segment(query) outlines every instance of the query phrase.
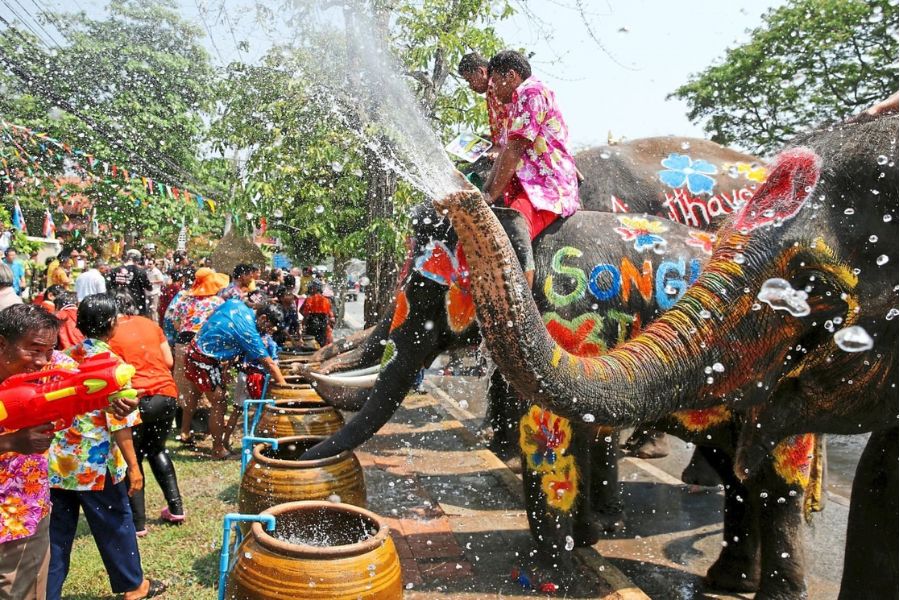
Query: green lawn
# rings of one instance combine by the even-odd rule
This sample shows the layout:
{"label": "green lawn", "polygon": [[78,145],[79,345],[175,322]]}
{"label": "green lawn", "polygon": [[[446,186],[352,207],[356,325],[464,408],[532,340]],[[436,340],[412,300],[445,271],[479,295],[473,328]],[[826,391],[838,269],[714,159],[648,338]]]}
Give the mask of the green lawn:
{"label": "green lawn", "polygon": [[[187,515],[187,521],[179,526],[165,524],[159,518],[160,511],[166,504],[149,468],[145,462],[146,494],[149,535],[139,541],[143,567],[147,577],[167,580],[170,589],[164,597],[174,599],[215,600],[222,517],[226,512],[236,512],[240,465],[239,460],[213,461],[204,455],[208,450],[208,441],[196,452],[180,449],[178,442],[169,441],[169,450],[174,460]],[[85,600],[113,598],[103,565],[86,523],[82,517],[73,549],[71,569],[63,590],[63,598]]]}

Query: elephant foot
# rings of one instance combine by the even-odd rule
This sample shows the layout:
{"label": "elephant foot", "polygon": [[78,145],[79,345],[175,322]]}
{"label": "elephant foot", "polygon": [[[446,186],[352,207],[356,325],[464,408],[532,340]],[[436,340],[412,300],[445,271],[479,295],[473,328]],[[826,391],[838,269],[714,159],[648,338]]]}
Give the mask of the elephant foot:
{"label": "elephant foot", "polygon": [[620,510],[607,512],[595,511],[590,512],[590,517],[576,527],[574,538],[576,547],[585,547],[592,546],[601,539],[617,534],[624,530],[625,526],[625,513]]}
{"label": "elephant foot", "polygon": [[668,456],[670,451],[668,438],[664,432],[652,430],[646,430],[636,429],[623,445],[623,450],[628,454],[637,458],[648,459],[662,458]]}
{"label": "elephant foot", "polygon": [[745,593],[758,591],[760,583],[759,565],[757,561],[746,558],[742,559],[721,555],[709,569],[704,579],[704,586],[711,590]]}
{"label": "elephant foot", "polygon": [[723,482],[718,474],[700,452],[695,451],[689,463],[683,471],[681,475],[681,479],[685,484],[712,487],[720,485]]}

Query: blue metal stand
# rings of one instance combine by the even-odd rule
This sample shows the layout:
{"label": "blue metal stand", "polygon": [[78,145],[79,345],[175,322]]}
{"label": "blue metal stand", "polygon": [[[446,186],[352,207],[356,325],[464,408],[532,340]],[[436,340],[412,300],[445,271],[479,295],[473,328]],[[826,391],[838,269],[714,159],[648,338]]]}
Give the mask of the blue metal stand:
{"label": "blue metal stand", "polygon": [[218,600],[224,600],[227,576],[233,566],[232,556],[232,531],[235,531],[233,546],[236,559],[236,552],[242,541],[243,537],[239,528],[234,530],[235,523],[244,522],[261,522],[269,533],[274,532],[276,524],[275,517],[271,515],[249,515],[234,513],[225,514],[223,525],[223,535],[219,566],[219,579]]}

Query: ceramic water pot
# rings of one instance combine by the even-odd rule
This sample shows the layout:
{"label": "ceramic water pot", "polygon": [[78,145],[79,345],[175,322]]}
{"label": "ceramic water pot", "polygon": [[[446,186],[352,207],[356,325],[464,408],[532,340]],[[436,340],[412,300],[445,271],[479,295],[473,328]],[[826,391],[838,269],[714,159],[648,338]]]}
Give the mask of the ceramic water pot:
{"label": "ceramic water pot", "polygon": [[337,410],[320,400],[306,399],[285,399],[277,401],[272,405],[266,405],[255,430],[258,436],[279,438],[302,435],[328,436],[337,431],[345,424],[342,416]]}
{"label": "ceramic water pot", "polygon": [[242,478],[239,493],[239,512],[243,514],[258,514],[271,507],[286,502],[304,500],[327,500],[337,497],[339,502],[366,507],[366,492],[363,471],[355,455],[349,450],[328,458],[313,460],[298,460],[304,452],[326,438],[311,436],[279,437],[277,451],[269,444],[258,444],[254,446],[251,458]]}
{"label": "ceramic water pot", "polygon": [[340,503],[318,502],[292,502],[273,507],[264,512],[275,516],[277,528],[270,536],[259,522],[253,524],[248,535],[237,550],[237,558],[230,573],[224,596],[227,600],[358,600],[400,600],[403,594],[400,563],[388,526],[379,516],[362,508]]}

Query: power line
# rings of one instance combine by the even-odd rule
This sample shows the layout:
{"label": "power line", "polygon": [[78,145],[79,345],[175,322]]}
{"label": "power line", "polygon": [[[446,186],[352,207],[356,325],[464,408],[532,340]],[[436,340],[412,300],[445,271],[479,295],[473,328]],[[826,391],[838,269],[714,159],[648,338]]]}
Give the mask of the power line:
{"label": "power line", "polygon": [[[18,21],[29,30],[36,39],[41,40],[41,37],[34,28],[19,15],[6,0],[0,0],[7,7],[10,12],[15,18]],[[3,22],[7,24],[8,27],[12,28],[12,26],[9,22],[4,19]]]}
{"label": "power line", "polygon": [[199,15],[204,25],[209,36],[214,49],[220,60],[220,64],[223,66],[227,66],[227,61],[225,61],[216,43],[210,27],[205,18],[204,11],[200,6],[198,0],[194,0],[194,3],[197,8]]}
{"label": "power line", "polygon": [[[58,41],[44,26],[37,17],[36,17],[18,0],[12,0],[24,13],[28,15],[31,20],[41,29],[57,48],[61,50],[62,48]],[[38,5],[32,0],[36,7]],[[37,8],[41,11],[40,7]]]}

